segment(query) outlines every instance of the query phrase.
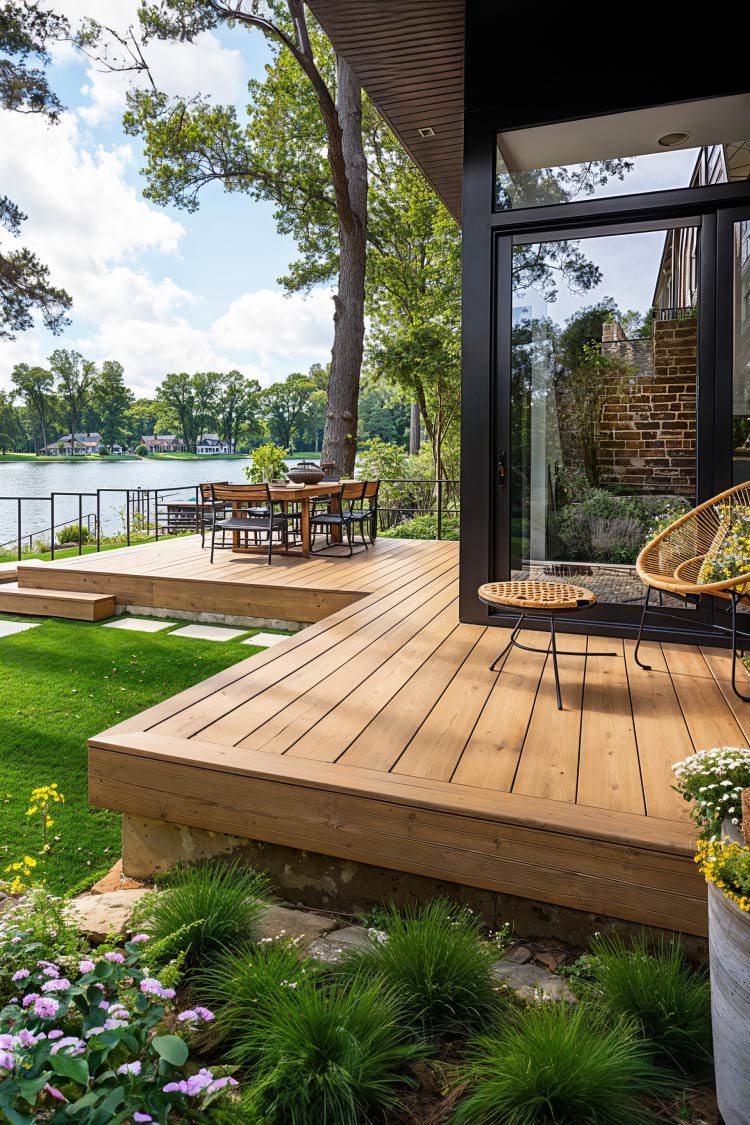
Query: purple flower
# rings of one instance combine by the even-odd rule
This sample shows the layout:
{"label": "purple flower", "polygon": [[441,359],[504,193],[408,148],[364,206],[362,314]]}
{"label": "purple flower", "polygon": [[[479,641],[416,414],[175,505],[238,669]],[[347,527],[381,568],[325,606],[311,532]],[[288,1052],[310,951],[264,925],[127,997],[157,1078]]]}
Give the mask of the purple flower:
{"label": "purple flower", "polygon": [[121,1004],[115,1003],[110,1006],[109,1011],[110,1017],[121,1020],[127,1020],[130,1018],[130,1014],[127,1008]]}
{"label": "purple flower", "polygon": [[132,1062],[123,1064],[118,1068],[116,1074],[125,1075],[129,1074],[140,1075],[142,1066],[141,1061],[137,1060]]}
{"label": "purple flower", "polygon": [[44,1033],[35,1036],[28,1028],[21,1028],[18,1033],[17,1037],[20,1044],[26,1049],[33,1047],[41,1039],[48,1038],[52,1038],[56,1035],[62,1035],[62,1032],[50,1032],[46,1037]]}
{"label": "purple flower", "polygon": [[90,959],[83,959],[79,964],[79,972],[82,974],[87,974],[94,971],[95,967],[94,961]]}
{"label": "purple flower", "polygon": [[135,1111],[133,1115],[134,1122],[139,1123],[146,1123],[153,1122],[153,1117],[149,1114],[138,1111]]}
{"label": "purple flower", "polygon": [[147,942],[151,940],[149,935],[144,933],[139,933],[130,938],[130,941],[136,943],[142,943]]}
{"label": "purple flower", "polygon": [[161,995],[162,989],[161,983],[155,978],[145,977],[140,984],[140,990],[145,994]]}
{"label": "purple flower", "polygon": [[59,972],[57,968],[53,966],[47,966],[42,969],[42,974],[49,978],[56,978],[59,976]]}
{"label": "purple flower", "polygon": [[187,1090],[187,1085],[185,1081],[181,1081],[179,1082],[171,1082],[166,1084],[162,1089],[162,1093],[176,1093],[180,1092],[185,1093]]}
{"label": "purple flower", "polygon": [[66,978],[61,977],[46,981],[42,986],[42,992],[65,991],[71,988],[71,982]]}
{"label": "purple flower", "polygon": [[34,1011],[36,1015],[43,1019],[53,1018],[57,1013],[59,1009],[59,1005],[57,1001],[50,997],[39,997],[34,1004]]}
{"label": "purple flower", "polygon": [[105,1000],[101,1000],[97,1005],[99,1009],[107,1011],[109,1010],[110,1006],[109,1002]]}
{"label": "purple flower", "polygon": [[191,1021],[195,1021],[199,1018],[197,1012],[189,1009],[182,1012],[178,1014],[177,1018],[179,1022]]}
{"label": "purple flower", "polygon": [[202,1068],[198,1073],[190,1076],[187,1080],[187,1091],[188,1096],[194,1096],[209,1086],[214,1080],[212,1072],[206,1068]]}
{"label": "purple flower", "polygon": [[51,1029],[47,1034],[47,1040],[54,1040],[58,1039],[64,1035],[63,1031],[59,1029]]}
{"label": "purple flower", "polygon": [[174,988],[162,988],[160,995],[162,999],[172,1000],[176,997],[176,992]]}
{"label": "purple flower", "polygon": [[68,1102],[68,1099],[62,1094],[60,1090],[47,1083],[43,1089],[53,1097],[64,1102]]}
{"label": "purple flower", "polygon": [[24,968],[17,971],[12,977],[12,981],[16,983],[29,977],[31,972],[27,969]]}
{"label": "purple flower", "polygon": [[39,998],[39,993],[30,993],[25,996],[22,1001],[23,1007],[28,1008],[32,1004],[36,1002]]}
{"label": "purple flower", "polygon": [[15,1065],[15,1057],[13,1053],[9,1051],[0,1050],[0,1070],[11,1071]]}
{"label": "purple flower", "polygon": [[122,953],[116,952],[108,952],[104,954],[105,960],[110,962],[120,964],[124,964],[125,958]]}
{"label": "purple flower", "polygon": [[212,1022],[215,1018],[214,1013],[205,1007],[201,1006],[196,1006],[195,1011],[199,1018],[205,1022]]}
{"label": "purple flower", "polygon": [[228,1086],[237,1086],[237,1080],[229,1076],[225,1076],[214,1080],[207,1088],[207,1094],[212,1094]]}
{"label": "purple flower", "polygon": [[55,1043],[51,1049],[50,1054],[55,1056],[59,1051],[63,1051],[73,1057],[76,1057],[84,1052],[85,1048],[85,1042],[75,1036],[67,1036]]}

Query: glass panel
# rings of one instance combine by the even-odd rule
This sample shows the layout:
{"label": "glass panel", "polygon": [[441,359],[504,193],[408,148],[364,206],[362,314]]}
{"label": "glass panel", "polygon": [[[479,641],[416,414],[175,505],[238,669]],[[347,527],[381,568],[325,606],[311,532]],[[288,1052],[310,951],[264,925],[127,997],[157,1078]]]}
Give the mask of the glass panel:
{"label": "glass panel", "polygon": [[733,385],[733,483],[741,483],[750,479],[750,219],[735,224],[734,231],[735,262],[734,271]]}
{"label": "glass panel", "polygon": [[514,247],[513,268],[511,400],[511,569],[515,576],[568,577],[595,590],[603,602],[642,602],[643,589],[634,572],[634,560],[660,518],[670,520],[694,505],[696,474],[697,227],[686,226],[663,232],[647,232],[555,242],[530,242]]}

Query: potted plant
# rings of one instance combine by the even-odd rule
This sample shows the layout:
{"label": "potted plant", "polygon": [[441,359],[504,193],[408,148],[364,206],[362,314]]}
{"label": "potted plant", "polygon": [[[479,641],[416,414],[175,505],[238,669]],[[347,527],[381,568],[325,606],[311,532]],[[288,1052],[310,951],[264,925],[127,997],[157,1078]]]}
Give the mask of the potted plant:
{"label": "potted plant", "polygon": [[750,922],[750,749],[717,748],[697,753],[674,767],[678,791],[693,802],[693,816],[701,829],[696,860],[708,882],[709,944],[712,1018],[717,1102],[726,1125],[750,1125]]}

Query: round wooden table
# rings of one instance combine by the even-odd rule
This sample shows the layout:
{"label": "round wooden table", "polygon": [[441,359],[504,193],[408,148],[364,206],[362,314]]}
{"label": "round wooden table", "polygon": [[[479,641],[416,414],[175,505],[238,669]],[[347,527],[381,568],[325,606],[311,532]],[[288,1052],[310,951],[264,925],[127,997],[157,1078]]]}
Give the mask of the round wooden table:
{"label": "round wooden table", "polygon": [[[526,645],[518,641],[517,637],[526,620],[548,619],[550,631],[550,645],[552,654],[558,709],[563,710],[557,656],[586,656],[583,652],[559,651],[556,644],[555,614],[588,608],[597,602],[596,593],[584,587],[563,582],[544,580],[511,580],[513,581],[485,583],[478,588],[478,597],[483,603],[494,609],[521,610],[508,642],[489,667],[492,671],[511,648],[515,647],[531,652],[544,652],[549,651]],[[597,653],[588,655],[616,656],[616,653]]]}

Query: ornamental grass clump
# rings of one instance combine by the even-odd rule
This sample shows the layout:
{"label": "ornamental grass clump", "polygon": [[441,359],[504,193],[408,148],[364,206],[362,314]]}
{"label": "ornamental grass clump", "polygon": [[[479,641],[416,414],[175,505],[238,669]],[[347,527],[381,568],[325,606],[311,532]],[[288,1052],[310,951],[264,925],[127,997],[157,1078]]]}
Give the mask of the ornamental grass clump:
{"label": "ornamental grass clump", "polygon": [[741,792],[750,786],[750,748],[718,747],[699,751],[672,766],[676,781],[674,788],[688,801],[692,801],[691,816],[698,826],[701,839],[721,839],[722,823],[726,819],[736,826],[741,822]]}
{"label": "ornamental grass clump", "polygon": [[191,971],[198,964],[207,962],[217,953],[226,949],[238,948],[256,939],[260,922],[270,904],[269,883],[265,876],[240,863],[224,864],[211,862],[192,866],[178,866],[166,877],[164,889],[145,896],[138,908],[134,922],[152,938],[151,956],[154,963],[162,963],[181,955],[186,968]]}
{"label": "ornamental grass clump", "polygon": [[652,1053],[659,1063],[686,1073],[710,1072],[712,1064],[712,1039],[709,977],[704,971],[690,967],[685,960],[683,947],[679,940],[662,938],[650,946],[644,934],[629,946],[617,937],[598,937],[593,946],[590,967],[592,984],[604,1008],[614,1016],[628,1018],[640,1031]]}
{"label": "ornamental grass clump", "polygon": [[409,1039],[396,998],[379,982],[327,986],[313,980],[304,980],[296,987],[288,986],[270,999],[248,1024],[238,1056],[256,1060],[249,1073],[248,1093],[244,1105],[246,1120],[291,1125],[360,1125],[382,1121],[383,1112],[400,1108],[402,1092],[416,1084],[406,1067],[424,1055],[425,1048]]}
{"label": "ornamental grass clump", "polygon": [[321,971],[320,962],[303,958],[296,943],[280,939],[264,939],[254,945],[234,951],[229,951],[199,970],[195,980],[195,991],[217,1012],[216,1029],[224,1039],[238,1041],[235,1056],[246,1065],[250,1060],[249,1052],[253,1049],[255,1039],[243,1040],[243,1034],[256,1012],[281,995],[284,989],[296,989],[301,982]]}
{"label": "ornamental grass clump", "polygon": [[370,948],[353,951],[342,961],[341,972],[344,976],[384,980],[399,996],[404,1015],[417,1033],[431,1037],[469,1034],[481,1028],[498,1010],[502,1003],[497,985],[492,976],[492,966],[497,957],[497,949],[483,939],[480,921],[466,907],[458,907],[445,900],[436,900],[421,908],[408,908],[402,913],[392,908],[385,910],[381,917],[382,931],[371,931]]}
{"label": "ornamental grass clump", "polygon": [[619,1021],[613,1025],[604,1014],[582,1003],[573,1008],[563,1004],[543,1003],[513,1014],[495,1033],[478,1039],[460,1076],[470,1092],[458,1103],[453,1120],[458,1125],[633,1125],[659,1120],[644,1098],[658,1101],[672,1090],[671,1079],[657,1068],[633,1024]]}

